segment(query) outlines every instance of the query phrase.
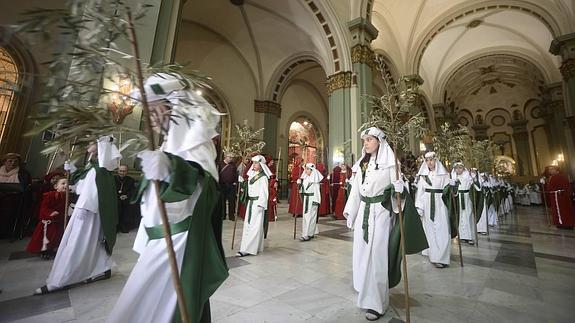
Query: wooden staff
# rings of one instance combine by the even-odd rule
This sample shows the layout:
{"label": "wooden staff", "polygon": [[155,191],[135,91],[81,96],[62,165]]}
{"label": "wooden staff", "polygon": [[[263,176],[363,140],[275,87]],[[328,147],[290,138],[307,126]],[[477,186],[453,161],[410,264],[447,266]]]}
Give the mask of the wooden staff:
{"label": "wooden staff", "polygon": [[294,222],[293,237],[294,241],[296,239],[297,225],[298,210],[299,206],[300,194],[300,188],[299,183],[298,185],[296,181],[297,190],[296,194],[296,202],[295,207]]}
{"label": "wooden staff", "polygon": [[[236,214],[234,218],[233,234],[232,237],[231,248],[233,251],[234,247],[235,239],[237,224],[237,220],[239,216],[241,205],[240,207],[239,199],[241,192],[240,187],[241,185],[238,181],[238,191],[236,197],[236,210],[234,210]],[[243,164],[243,160],[242,158],[242,162]],[[241,174],[238,176],[242,176]]]}
{"label": "wooden staff", "polygon": [[[64,220],[64,230],[66,229],[69,212],[69,197],[70,191],[69,187],[70,173],[69,171],[66,171],[66,178],[65,199]],[[71,159],[75,146],[75,144],[72,144],[71,151],[70,149],[69,159]]]}
{"label": "wooden staff", "polygon": [[[479,247],[478,244],[478,238],[477,221],[476,208],[475,201],[472,200],[472,204],[471,206],[472,208],[474,225],[473,225],[475,236],[475,243],[477,248]],[[474,189],[473,184],[472,185],[471,189]]]}
{"label": "wooden staff", "polygon": [[547,196],[545,190],[544,185],[542,185],[543,198],[545,211],[548,227],[552,226],[551,225],[550,217],[548,211],[547,201],[546,200]]}
{"label": "wooden staff", "polygon": [[[451,195],[452,200],[452,204],[456,209],[456,216],[457,214],[456,222],[459,228],[459,224],[460,216],[459,207],[456,203],[455,193],[454,195],[453,191]],[[461,267],[464,267],[462,254],[461,241],[459,231],[457,233],[457,239],[459,252],[460,262]]]}
{"label": "wooden staff", "polygon": [[[173,282],[177,297],[177,301],[181,317],[183,323],[189,323],[190,321],[180,277],[172,239],[170,226],[165,205],[160,197],[160,185],[158,181],[152,180],[155,191],[156,198],[159,206],[162,223],[164,230],[164,237],[166,245]],[[148,148],[153,151],[156,149],[153,130],[151,124],[151,118],[144,85],[144,81],[135,28],[131,12],[128,9],[127,18],[129,29],[130,40],[134,54],[137,74],[137,85],[141,94],[142,111],[145,119],[145,124],[148,140]]]}

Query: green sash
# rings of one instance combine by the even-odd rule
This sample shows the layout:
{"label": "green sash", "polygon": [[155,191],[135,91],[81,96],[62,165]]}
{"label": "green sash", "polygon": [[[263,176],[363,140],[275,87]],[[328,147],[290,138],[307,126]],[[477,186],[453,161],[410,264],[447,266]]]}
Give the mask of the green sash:
{"label": "green sash", "polygon": [[[187,161],[177,156],[166,153],[171,162],[171,174],[169,183],[162,182],[160,186],[160,196],[163,201],[169,203],[178,202],[187,199],[194,193],[197,186],[201,183],[202,191],[192,212],[192,216],[170,226],[174,230],[172,234],[188,231],[185,252],[181,267],[180,275],[187,307],[191,322],[200,322],[204,319],[209,317],[209,298],[228,276],[228,270],[225,259],[225,255],[221,244],[222,218],[223,209],[217,182],[196,163]],[[163,237],[163,227],[156,226],[146,230],[150,239],[159,237]],[[181,322],[180,309],[176,307],[171,321],[177,323]],[[136,199],[140,197],[150,182],[144,179],[140,186]]]}
{"label": "green sash", "polygon": [[361,197],[361,201],[365,203],[363,219],[362,227],[363,231],[363,238],[366,243],[368,243],[368,236],[369,234],[368,229],[369,225],[370,205],[372,204],[385,202],[383,201],[390,198],[390,193],[386,194],[388,195],[384,194],[377,196],[371,197],[359,196]]}
{"label": "green sash", "polygon": [[303,197],[304,195],[304,200],[305,208],[304,213],[307,213],[308,211],[309,197],[314,196],[314,193],[302,193]]}
{"label": "green sash", "polygon": [[[405,202],[402,214],[403,214],[405,251],[406,254],[414,254],[426,249],[429,247],[426,238],[421,221],[420,217],[415,207],[414,201],[408,193],[406,188],[401,196],[405,197]],[[401,264],[402,260],[401,251],[401,234],[399,218],[398,214],[396,214],[394,223],[389,234],[388,253],[388,280],[389,288],[395,287],[401,280]],[[383,195],[386,197],[381,205],[390,212],[393,212],[392,208],[391,199],[395,198],[393,186],[389,185],[384,191]]]}
{"label": "green sash", "polygon": [[464,210],[466,209],[465,200],[465,194],[470,192],[470,190],[460,190],[458,191],[460,198],[460,205],[462,210]]}
{"label": "green sash", "polygon": [[117,190],[113,173],[99,166],[97,161],[91,161],[85,169],[74,172],[70,177],[70,182],[74,184],[80,180],[84,179],[90,170],[94,169],[96,174],[95,178],[98,194],[98,211],[102,227],[105,249],[108,254],[111,255],[115,244],[117,231],[118,219],[117,195],[116,194]]}
{"label": "green sash", "polygon": [[258,197],[249,197],[249,195],[247,199],[248,201],[248,206],[249,210],[248,219],[248,223],[250,223],[251,219],[252,211],[253,201],[256,201],[260,198]]}
{"label": "green sash", "polygon": [[457,192],[457,188],[449,185],[443,189],[442,199],[447,208],[450,222],[450,233],[452,239],[458,235],[459,216],[459,212],[458,199],[454,197]]}
{"label": "green sash", "polygon": [[430,217],[433,222],[435,219],[435,194],[442,194],[444,193],[444,189],[439,189],[425,188],[425,192],[427,193],[431,193],[430,202],[431,212]]}

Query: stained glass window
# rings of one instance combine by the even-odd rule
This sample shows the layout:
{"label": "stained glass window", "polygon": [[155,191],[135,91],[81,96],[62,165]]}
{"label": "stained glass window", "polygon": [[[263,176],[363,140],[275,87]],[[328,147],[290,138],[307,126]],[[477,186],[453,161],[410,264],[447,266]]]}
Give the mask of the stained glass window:
{"label": "stained glass window", "polygon": [[0,143],[2,143],[7,133],[7,129],[10,115],[18,87],[19,80],[17,67],[14,60],[4,48],[0,47]]}

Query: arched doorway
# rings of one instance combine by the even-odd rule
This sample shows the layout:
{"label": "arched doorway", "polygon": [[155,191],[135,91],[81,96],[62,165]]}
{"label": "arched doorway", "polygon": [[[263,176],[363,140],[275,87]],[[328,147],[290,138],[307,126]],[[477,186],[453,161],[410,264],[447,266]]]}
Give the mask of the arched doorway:
{"label": "arched doorway", "polygon": [[290,125],[289,132],[288,155],[288,172],[291,172],[297,159],[302,158],[304,163],[314,163],[323,162],[324,158],[324,140],[318,128],[312,121],[305,117],[297,117]]}

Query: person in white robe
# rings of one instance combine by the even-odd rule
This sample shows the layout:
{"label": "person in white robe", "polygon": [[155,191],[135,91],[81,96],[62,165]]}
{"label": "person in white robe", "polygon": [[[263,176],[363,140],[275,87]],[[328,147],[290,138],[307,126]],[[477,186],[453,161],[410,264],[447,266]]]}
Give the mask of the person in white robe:
{"label": "person in white robe", "polygon": [[302,236],[300,237],[300,241],[310,241],[315,235],[319,233],[319,229],[317,225],[318,210],[321,202],[320,183],[324,176],[318,171],[313,163],[307,163],[301,178],[302,179],[301,186],[301,190],[303,197],[303,208],[302,231]]}
{"label": "person in white robe", "polygon": [[[349,228],[354,230],[353,241],[353,285],[358,294],[357,307],[367,310],[365,318],[371,321],[379,319],[385,312],[389,305],[388,266],[388,258],[389,236],[395,217],[381,204],[384,190],[393,182],[396,192],[403,192],[404,182],[396,178],[395,163],[395,155],[386,140],[384,134],[380,129],[373,127],[361,132],[361,137],[363,141],[362,157],[351,169],[356,173],[352,180],[351,191],[343,212]],[[392,205],[394,212],[398,212],[397,204],[392,198]]]}
{"label": "person in white robe", "polygon": [[491,228],[498,224],[498,213],[497,211],[499,207],[498,202],[496,196],[498,188],[497,179],[492,174],[488,174],[488,182],[487,187],[489,188],[492,198],[492,202],[488,209],[488,224]]}
{"label": "person in white robe", "polygon": [[479,234],[486,235],[487,233],[487,195],[487,188],[484,187],[487,179],[485,173],[480,173],[472,172],[472,177],[476,175],[475,180],[473,185],[475,189],[483,194],[483,205],[481,213],[476,215],[479,217],[477,224],[477,231]]}
{"label": "person in white robe", "polygon": [[530,189],[529,194],[529,198],[530,204],[535,205],[541,205],[542,203],[541,193],[540,188],[538,184],[531,184],[533,185],[529,185]]}
{"label": "person in white robe", "polygon": [[[222,210],[218,187],[218,172],[215,162],[217,154],[212,138],[217,135],[216,129],[220,119],[220,113],[203,98],[194,92],[181,75],[173,73],[160,73],[149,76],[144,85],[151,114],[153,130],[165,134],[161,147],[154,151],[146,150],[138,154],[141,159],[144,182],[140,188],[142,220],[133,246],[139,257],[115,305],[107,319],[109,323],[137,322],[142,323],[168,323],[180,318],[177,296],[172,277],[156,187],[149,181],[154,180],[161,183],[161,198],[164,203],[171,229],[171,236],[189,318],[193,322],[210,322],[209,298],[228,276],[221,240]],[[140,98],[139,90],[131,96]]]}
{"label": "person in white robe", "polygon": [[[107,279],[111,277],[111,269],[114,263],[111,257],[111,250],[107,250],[103,227],[100,214],[99,195],[98,189],[110,189],[115,193],[115,187],[103,188],[97,186],[97,171],[95,167],[99,167],[99,172],[112,172],[117,166],[121,156],[117,148],[113,143],[113,138],[109,136],[103,136],[89,146],[87,150],[91,157],[97,156],[98,163],[88,169],[84,177],[78,181],[72,189],[78,194],[78,200],[65,230],[45,286],[37,289],[34,294],[39,295],[64,288],[83,282],[87,283],[102,279]],[[71,173],[76,172],[76,167],[66,161],[64,168]],[[108,237],[110,241],[115,241],[115,232],[113,237]],[[115,219],[117,225],[117,213]]]}
{"label": "person in white robe", "polygon": [[248,171],[248,192],[247,203],[241,242],[240,250],[235,256],[242,257],[249,255],[256,255],[264,250],[264,223],[265,211],[268,205],[268,199],[269,191],[268,178],[272,175],[271,171],[266,164],[265,157],[259,155],[252,157],[252,165]]}
{"label": "person in white robe", "polygon": [[458,190],[457,197],[459,201],[458,205],[459,209],[459,238],[463,241],[471,245],[474,245],[475,230],[473,210],[474,206],[471,199],[471,190],[474,189],[473,184],[473,179],[469,172],[461,162],[457,162],[453,164],[453,169],[450,178],[455,179],[458,184]]}
{"label": "person in white robe", "polygon": [[417,175],[419,178],[415,201],[415,205],[422,219],[424,229],[429,246],[429,249],[423,252],[437,268],[442,268],[446,267],[450,264],[451,244],[451,233],[448,209],[442,198],[442,191],[449,185],[456,186],[455,180],[450,179],[450,175],[447,170],[437,158],[434,152],[429,152],[425,154],[425,161],[421,166]]}

